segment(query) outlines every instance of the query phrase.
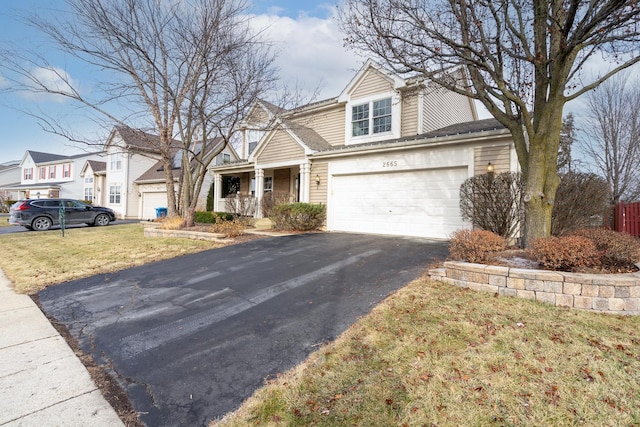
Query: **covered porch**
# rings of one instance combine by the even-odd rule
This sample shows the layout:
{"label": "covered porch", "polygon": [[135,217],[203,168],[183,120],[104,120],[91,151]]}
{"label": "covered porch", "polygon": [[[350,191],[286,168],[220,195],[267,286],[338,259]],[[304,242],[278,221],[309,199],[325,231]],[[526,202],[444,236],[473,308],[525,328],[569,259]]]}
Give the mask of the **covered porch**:
{"label": "covered porch", "polygon": [[310,174],[310,166],[308,162],[303,163],[256,166],[250,164],[213,168],[214,180],[214,211],[237,213],[241,215],[262,218],[265,211],[271,206],[278,203],[299,202],[309,202]]}

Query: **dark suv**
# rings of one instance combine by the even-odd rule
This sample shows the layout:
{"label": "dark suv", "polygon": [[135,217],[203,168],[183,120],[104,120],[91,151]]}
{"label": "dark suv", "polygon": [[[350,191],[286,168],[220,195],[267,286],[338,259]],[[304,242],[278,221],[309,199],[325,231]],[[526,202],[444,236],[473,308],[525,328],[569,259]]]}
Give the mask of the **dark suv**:
{"label": "dark suv", "polygon": [[26,228],[41,231],[49,230],[53,225],[60,225],[60,214],[63,213],[64,217],[64,224],[78,224],[85,223],[90,226],[105,226],[116,219],[114,211],[108,208],[90,205],[77,200],[67,199],[27,199],[16,202],[11,206],[10,211],[9,224],[23,226]]}

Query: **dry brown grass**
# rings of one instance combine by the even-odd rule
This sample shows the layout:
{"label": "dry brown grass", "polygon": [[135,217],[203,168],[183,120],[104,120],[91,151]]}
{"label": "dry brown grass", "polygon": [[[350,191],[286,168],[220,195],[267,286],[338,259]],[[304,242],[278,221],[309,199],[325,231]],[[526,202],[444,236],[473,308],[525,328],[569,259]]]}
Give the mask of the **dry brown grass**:
{"label": "dry brown grass", "polygon": [[90,228],[76,228],[66,229],[64,238],[59,230],[43,232],[28,232],[4,235],[0,240],[0,267],[14,284],[17,293],[34,293],[50,285],[71,280],[145,264],[151,262],[223,246],[225,244],[217,242],[169,238],[145,238],[142,224],[126,224],[114,226]]}
{"label": "dry brown grass", "polygon": [[430,281],[424,278],[415,281],[389,298],[341,336],[338,340],[313,354],[304,364],[270,381],[237,411],[214,425],[227,426],[367,425],[384,426],[545,426],[554,425],[631,426],[640,424],[640,318],[615,316],[561,309],[530,301],[489,295]]}

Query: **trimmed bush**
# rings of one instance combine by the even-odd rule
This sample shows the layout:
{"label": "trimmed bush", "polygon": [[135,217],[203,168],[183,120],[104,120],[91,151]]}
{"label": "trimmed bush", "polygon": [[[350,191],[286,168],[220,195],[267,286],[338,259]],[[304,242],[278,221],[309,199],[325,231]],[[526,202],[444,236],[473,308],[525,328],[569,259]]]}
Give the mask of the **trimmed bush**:
{"label": "trimmed bush", "polygon": [[595,244],[598,254],[601,266],[607,269],[625,269],[635,268],[634,264],[640,261],[640,240],[637,238],[628,234],[600,228],[592,229],[579,229],[574,234],[588,238]]}
{"label": "trimmed bush", "polygon": [[274,228],[284,230],[288,230],[307,231],[319,229],[324,223],[326,216],[326,210],[324,205],[320,204],[314,204],[297,202],[295,203],[282,204],[272,207],[270,216],[269,217],[274,224]]}
{"label": "trimmed bush", "polygon": [[194,218],[195,223],[213,224],[216,220],[216,218],[220,218],[229,221],[233,220],[235,218],[234,214],[223,212],[208,212],[196,211]]}
{"label": "trimmed bush", "polygon": [[584,268],[594,267],[598,265],[598,252],[595,245],[591,239],[581,236],[572,235],[561,237],[552,237],[536,239],[532,244],[530,252],[538,263],[545,269],[561,271],[579,271]]}
{"label": "trimmed bush", "polygon": [[238,237],[244,233],[245,225],[237,218],[233,218],[232,220],[228,220],[216,215],[214,224],[209,228],[210,232],[223,234],[227,237],[232,238]]}
{"label": "trimmed bush", "polygon": [[462,229],[454,232],[451,236],[449,245],[449,249],[451,258],[459,260],[464,260],[474,263],[485,263],[495,259],[498,253],[506,249],[507,245],[504,238],[492,232],[484,230],[472,230]]}

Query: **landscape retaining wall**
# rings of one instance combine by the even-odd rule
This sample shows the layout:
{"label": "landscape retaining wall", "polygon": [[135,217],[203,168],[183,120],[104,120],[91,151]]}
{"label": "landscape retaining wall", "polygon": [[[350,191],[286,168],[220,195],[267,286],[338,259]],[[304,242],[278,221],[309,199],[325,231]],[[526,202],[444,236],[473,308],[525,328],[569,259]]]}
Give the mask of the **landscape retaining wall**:
{"label": "landscape retaining wall", "polygon": [[443,267],[429,270],[430,278],[460,287],[522,298],[548,303],[560,307],[566,307],[614,314],[631,315],[640,315],[640,273],[616,274],[585,274],[516,268],[450,261],[444,263]]}

